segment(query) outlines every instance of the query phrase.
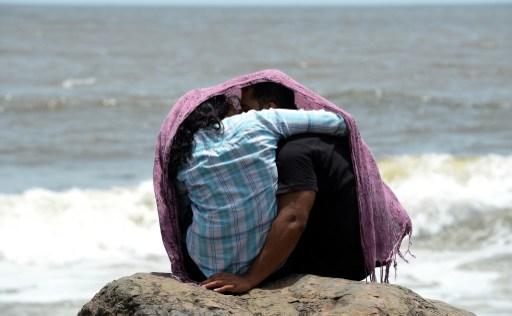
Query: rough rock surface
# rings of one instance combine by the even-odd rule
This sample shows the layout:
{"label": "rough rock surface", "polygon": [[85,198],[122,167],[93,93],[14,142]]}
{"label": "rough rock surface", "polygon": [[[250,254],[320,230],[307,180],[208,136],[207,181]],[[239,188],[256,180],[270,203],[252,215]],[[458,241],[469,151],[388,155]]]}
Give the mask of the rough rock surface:
{"label": "rough rock surface", "polygon": [[297,315],[455,315],[475,315],[442,302],[424,299],[409,289],[396,285],[359,282],[308,275],[296,275],[267,284],[244,295],[225,295],[204,289],[196,285],[179,282],[162,273],[138,273],[128,277],[124,277],[109,283],[98,292],[91,301],[84,305],[78,316],[97,315]]}

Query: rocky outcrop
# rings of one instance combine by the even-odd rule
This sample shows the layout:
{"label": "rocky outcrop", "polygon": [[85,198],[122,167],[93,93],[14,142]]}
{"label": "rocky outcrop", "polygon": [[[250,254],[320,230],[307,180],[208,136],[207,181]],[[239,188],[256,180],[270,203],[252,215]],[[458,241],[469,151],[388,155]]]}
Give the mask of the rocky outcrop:
{"label": "rocky outcrop", "polygon": [[91,301],[84,305],[78,316],[97,315],[298,315],[475,315],[469,312],[453,307],[443,302],[425,299],[407,288],[395,285],[360,282],[309,275],[296,275],[264,285],[243,295],[223,295],[192,284],[181,283],[162,273],[139,273],[110,282],[102,288]]}

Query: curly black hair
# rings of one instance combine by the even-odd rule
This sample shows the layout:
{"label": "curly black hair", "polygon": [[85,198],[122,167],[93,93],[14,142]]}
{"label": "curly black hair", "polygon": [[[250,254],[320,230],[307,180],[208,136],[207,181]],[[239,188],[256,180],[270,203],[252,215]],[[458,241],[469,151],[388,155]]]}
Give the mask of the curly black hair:
{"label": "curly black hair", "polygon": [[188,160],[191,156],[194,144],[194,134],[200,129],[211,129],[222,133],[223,130],[222,119],[226,117],[230,107],[235,100],[222,95],[218,95],[210,98],[199,105],[182,123],[179,127],[175,136],[170,151],[167,172],[167,178],[172,181],[176,176],[178,171]]}

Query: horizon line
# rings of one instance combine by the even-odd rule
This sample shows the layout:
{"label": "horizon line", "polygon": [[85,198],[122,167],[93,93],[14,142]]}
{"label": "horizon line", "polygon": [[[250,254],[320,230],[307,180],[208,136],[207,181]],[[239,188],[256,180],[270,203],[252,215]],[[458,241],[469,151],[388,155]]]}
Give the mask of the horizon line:
{"label": "horizon line", "polygon": [[44,3],[22,2],[21,3],[9,2],[4,2],[0,1],[0,5],[17,6],[32,6],[36,7],[51,6],[65,6],[72,7],[76,6],[83,7],[181,7],[185,8],[190,7],[230,7],[234,8],[269,7],[429,7],[464,6],[484,6],[507,5],[512,5],[512,1],[506,1],[458,2],[432,2],[410,3],[405,2],[377,3],[341,3],[337,4],[329,3],[308,3],[300,4],[284,3],[280,4],[262,3],[214,3],[209,4],[173,3],[149,2],[151,3],[125,3],[109,2],[96,3],[92,2],[86,3],[82,2],[74,3],[50,2]]}

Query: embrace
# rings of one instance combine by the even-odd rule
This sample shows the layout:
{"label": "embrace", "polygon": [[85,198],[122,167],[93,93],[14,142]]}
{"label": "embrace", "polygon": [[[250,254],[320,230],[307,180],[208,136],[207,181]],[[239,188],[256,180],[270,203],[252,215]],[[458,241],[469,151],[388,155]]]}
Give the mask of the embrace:
{"label": "embrace", "polygon": [[382,180],[373,156],[359,134],[355,121],[349,114],[277,70],[266,70],[236,78],[211,88],[192,90],[179,99],[163,123],[157,141],[154,171],[154,185],[163,242],[171,262],[172,273],[178,280],[197,282],[207,288],[222,293],[244,293],[264,281],[295,273],[305,273],[356,280],[368,278],[376,282],[375,267],[381,267],[380,282],[388,282],[390,265],[395,265],[403,238],[412,233],[412,225],[409,217],[395,196]]}

